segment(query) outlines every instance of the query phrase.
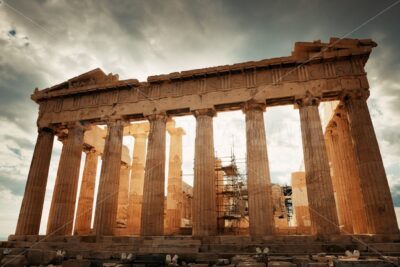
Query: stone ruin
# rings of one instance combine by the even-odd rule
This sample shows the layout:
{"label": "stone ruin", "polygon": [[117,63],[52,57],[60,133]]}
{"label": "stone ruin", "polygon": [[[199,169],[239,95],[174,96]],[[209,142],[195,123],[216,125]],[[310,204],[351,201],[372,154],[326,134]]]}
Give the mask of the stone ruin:
{"label": "stone ruin", "polygon": [[[15,233],[1,244],[1,266],[47,265],[78,266],[150,266],[177,265],[206,266],[210,264],[242,266],[396,266],[400,252],[400,236],[384,166],[368,108],[369,85],[364,67],[376,43],[369,39],[345,39],[331,38],[329,42],[296,42],[291,56],[172,73],[148,77],[145,83],[135,79],[119,80],[118,76],[96,69],[49,88],[34,91],[31,97],[39,106],[38,135]],[[246,119],[247,159],[247,232],[234,235],[221,234],[218,230],[217,191],[215,184],[218,174],[214,152],[213,118],[218,112],[242,110]],[[275,217],[273,194],[269,170],[263,113],[266,109],[278,105],[293,105],[300,115],[305,172],[292,173],[293,208],[297,219],[297,228],[283,231]],[[195,116],[196,131],[193,187],[182,183],[182,140],[185,130],[175,126],[173,118],[179,116]],[[39,231],[53,145],[55,136],[63,145],[52,199],[46,235],[39,235]],[[318,107],[321,102],[339,101],[327,126],[323,129]],[[168,188],[165,199],[166,131],[170,136]],[[132,160],[121,140],[128,135],[135,137],[134,152]],[[96,170],[101,155],[102,161],[96,204],[94,200]],[[77,197],[81,157],[86,154],[80,193]]]}

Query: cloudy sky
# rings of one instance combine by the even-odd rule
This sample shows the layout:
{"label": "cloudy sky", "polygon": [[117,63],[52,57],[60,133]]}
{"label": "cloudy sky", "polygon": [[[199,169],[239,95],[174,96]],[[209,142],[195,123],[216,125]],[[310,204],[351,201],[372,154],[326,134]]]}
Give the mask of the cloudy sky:
{"label": "cloudy sky", "polygon": [[[328,41],[330,37],[371,38],[379,44],[374,50],[366,67],[371,87],[371,96],[368,102],[379,141],[395,205],[400,208],[400,37],[400,1],[391,0],[371,1],[217,1],[206,0],[190,1],[161,0],[157,1],[70,1],[40,0],[34,1],[0,0],[0,237],[5,237],[14,232],[36,136],[37,105],[29,99],[35,87],[45,88],[97,67],[101,68],[107,73],[118,73],[121,79],[136,78],[144,81],[147,76],[162,73],[290,55],[294,42],[319,40]],[[279,183],[290,183],[290,173],[299,169],[302,163],[301,139],[298,112],[291,107],[273,107],[265,113],[265,117],[272,181]],[[241,112],[219,114],[214,121],[216,154],[221,157],[230,156],[233,151],[244,172],[245,142],[244,118]],[[191,116],[177,119],[178,125],[185,128],[187,134],[184,139],[184,169],[185,179],[189,182],[193,167],[195,121]],[[61,146],[56,140],[53,154],[42,223],[45,227]],[[126,137],[123,142],[132,149],[132,139]]]}

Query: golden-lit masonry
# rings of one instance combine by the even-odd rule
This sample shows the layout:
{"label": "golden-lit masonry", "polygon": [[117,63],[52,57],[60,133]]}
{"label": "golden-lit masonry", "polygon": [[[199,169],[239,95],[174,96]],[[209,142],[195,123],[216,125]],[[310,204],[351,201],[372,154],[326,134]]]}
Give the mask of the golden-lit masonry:
{"label": "golden-lit masonry", "polygon": [[[48,220],[46,245],[58,243],[59,248],[68,250],[68,240],[74,240],[76,248],[85,249],[88,242],[98,244],[92,251],[103,251],[107,243],[116,251],[136,251],[146,253],[195,253],[216,251],[225,245],[223,252],[252,250],[256,246],[281,242],[281,247],[270,247],[278,251],[285,251],[285,245],[294,244],[291,251],[301,250],[304,243],[319,244],[320,240],[328,240],[344,250],[351,243],[350,233],[379,243],[380,238],[386,238],[390,242],[399,237],[395,213],[380,152],[366,101],[369,95],[369,87],[364,67],[376,43],[371,40],[331,38],[328,44],[318,41],[296,43],[291,56],[172,73],[148,77],[145,83],[135,79],[119,80],[118,75],[106,75],[101,69],[95,69],[57,85],[41,90],[36,89],[31,97],[39,106],[38,135],[15,235],[10,236],[9,244],[40,239],[39,231],[54,137],[57,136],[63,145]],[[218,220],[218,205],[225,201],[217,196],[222,192],[216,186],[216,179],[228,173],[214,157],[213,118],[217,113],[232,110],[242,110],[246,119],[247,171],[246,230],[229,239],[220,229],[227,226]],[[277,208],[281,197],[279,189],[271,185],[263,114],[266,108],[279,105],[293,105],[300,116],[305,171],[292,174],[293,206],[298,226],[290,227],[277,219]],[[182,181],[182,138],[186,130],[175,127],[173,116],[194,115],[197,124],[196,129],[193,188]],[[326,129],[322,127],[318,107],[320,102],[340,101]],[[165,192],[166,132],[170,135],[168,185],[167,198]],[[100,155],[102,160],[96,205],[94,206],[95,178]],[[122,144],[123,136],[134,136],[133,159],[129,154],[129,149]],[[86,154],[80,193],[77,195],[82,151]],[[164,236],[181,236],[176,239]],[[117,236],[109,240],[105,236]]]}

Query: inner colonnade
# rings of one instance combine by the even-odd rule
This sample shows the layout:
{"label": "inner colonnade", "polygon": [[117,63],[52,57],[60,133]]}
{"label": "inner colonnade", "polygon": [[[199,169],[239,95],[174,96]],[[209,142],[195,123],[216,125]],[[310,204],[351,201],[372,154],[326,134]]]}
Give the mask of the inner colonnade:
{"label": "inner colonnade", "polygon": [[[271,236],[276,234],[274,226],[270,176],[263,114],[268,107],[279,105],[292,105],[299,111],[304,156],[305,176],[312,235],[331,236],[342,234],[392,234],[398,231],[392,200],[382,160],[367,104],[369,89],[364,66],[375,43],[370,40],[338,39],[332,38],[329,43],[313,42],[296,43],[292,56],[149,77],[145,83],[132,80],[119,80],[116,75],[105,75],[99,68],[47,89],[35,91],[31,98],[39,104],[38,135],[15,235],[38,235],[54,137],[58,137],[63,144],[46,232],[53,235],[95,235],[99,236],[122,235],[159,236],[177,233],[181,224],[182,205],[179,201],[182,191],[182,137],[185,133],[182,128],[176,128],[172,120],[173,116],[193,115],[196,119],[196,128],[192,214],[192,235],[198,237],[217,235],[214,143],[213,138],[213,118],[219,111],[242,110],[246,120],[247,171],[249,230],[250,236]],[[325,131],[322,126],[318,107],[321,102],[338,100],[339,104]],[[135,139],[133,159],[124,156],[123,135],[132,135]],[[171,135],[167,198],[165,202],[166,131]],[[95,171],[100,153],[102,162],[96,206],[93,208]],[[82,150],[86,155],[80,194],[77,199],[77,191]],[[74,233],[72,229],[76,200],[78,204]],[[94,228],[90,230],[92,209],[95,209]],[[98,128],[97,124],[107,124],[106,129]]]}

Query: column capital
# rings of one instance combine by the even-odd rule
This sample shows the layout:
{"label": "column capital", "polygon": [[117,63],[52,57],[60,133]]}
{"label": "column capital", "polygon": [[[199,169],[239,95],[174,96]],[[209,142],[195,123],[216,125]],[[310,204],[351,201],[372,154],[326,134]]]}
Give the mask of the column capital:
{"label": "column capital", "polygon": [[215,109],[211,108],[207,109],[200,109],[192,111],[193,113],[196,118],[200,116],[207,116],[212,117],[216,116],[217,113]]}
{"label": "column capital", "polygon": [[117,119],[111,118],[113,119],[108,119],[106,123],[107,125],[107,127],[116,126],[120,126],[125,127],[131,124],[130,123],[130,122],[124,119]]}
{"label": "column capital", "polygon": [[259,103],[252,100],[251,100],[244,103],[243,103],[242,107],[242,111],[245,113],[249,110],[255,110],[264,112],[266,109],[266,104],[264,103]]}
{"label": "column capital", "polygon": [[59,127],[61,129],[67,129],[67,130],[79,128],[80,129],[84,132],[85,131],[90,130],[91,126],[90,124],[84,122],[74,121],[75,122],[70,122],[66,123]]}
{"label": "column capital", "polygon": [[67,131],[63,130],[58,130],[57,129],[56,134],[58,141],[62,142],[63,144],[66,139],[67,139],[68,135]]}
{"label": "column capital", "polygon": [[352,99],[360,99],[367,100],[370,94],[370,91],[367,89],[356,89],[352,90],[347,90],[343,91],[341,98],[344,102],[345,101]]}
{"label": "column capital", "polygon": [[181,136],[186,134],[186,133],[183,128],[179,127],[177,128],[167,129],[168,133],[172,136]]}
{"label": "column capital", "polygon": [[300,108],[300,107],[313,106],[318,106],[320,102],[320,98],[319,96],[315,96],[308,92],[307,91],[306,95],[305,95],[301,97],[297,97],[295,100],[295,104]]}
{"label": "column capital", "polygon": [[39,127],[37,128],[38,134],[44,133],[48,133],[55,134],[55,132],[56,132],[54,128],[50,127]]}
{"label": "column capital", "polygon": [[135,138],[142,139],[146,139],[148,136],[148,132],[144,132],[140,133],[136,133],[130,134]]}
{"label": "column capital", "polygon": [[84,144],[83,147],[83,152],[87,153],[85,154],[95,153],[97,152],[93,146],[86,144]]}
{"label": "column capital", "polygon": [[168,115],[164,112],[160,113],[148,115],[145,117],[150,121],[161,121],[166,123],[168,119]]}

